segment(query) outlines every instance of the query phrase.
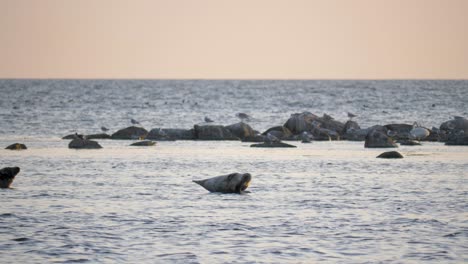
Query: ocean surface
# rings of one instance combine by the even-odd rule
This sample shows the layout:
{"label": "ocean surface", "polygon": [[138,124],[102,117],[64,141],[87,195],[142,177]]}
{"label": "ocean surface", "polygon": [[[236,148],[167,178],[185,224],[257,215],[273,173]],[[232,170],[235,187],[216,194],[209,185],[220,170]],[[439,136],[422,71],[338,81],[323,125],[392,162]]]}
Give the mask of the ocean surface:
{"label": "ocean surface", "polygon": [[[447,146],[437,142],[423,142],[423,146],[401,146],[397,149],[406,157],[400,160],[384,160],[374,158],[385,149],[364,149],[364,142],[326,141],[307,144],[291,142],[297,149],[256,149],[243,142],[191,141],[159,142],[153,147],[129,147],[133,141],[117,140],[98,140],[103,150],[71,150],[62,136],[75,132],[87,134],[98,133],[103,125],[112,132],[131,125],[130,118],[137,119],[144,128],[191,128],[195,124],[202,124],[205,116],[215,120],[215,124],[229,125],[239,121],[235,114],[241,111],[254,117],[248,124],[260,131],[285,123],[291,113],[307,111],[320,115],[326,113],[343,122],[347,121],[347,111],[359,115],[354,119],[363,127],[393,123],[417,123],[430,128],[457,116],[468,117],[468,81],[384,81],[164,80],[0,80],[0,167],[18,166],[22,169],[9,189],[0,189],[0,263],[464,263],[468,263],[468,146]],[[234,172],[250,172],[253,178],[247,195],[210,193],[191,181]],[[2,148],[15,142],[26,143],[28,150],[12,151]]]}

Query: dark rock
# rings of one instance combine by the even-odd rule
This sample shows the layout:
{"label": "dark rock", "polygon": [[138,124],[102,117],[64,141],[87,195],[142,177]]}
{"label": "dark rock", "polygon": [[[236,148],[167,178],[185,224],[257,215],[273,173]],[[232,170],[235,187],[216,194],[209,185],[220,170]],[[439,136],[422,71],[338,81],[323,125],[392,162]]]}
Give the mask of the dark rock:
{"label": "dark rock", "polygon": [[99,149],[103,147],[98,143],[98,142],[90,140],[78,138],[74,138],[69,144],[68,147],[74,149]]}
{"label": "dark rock", "polygon": [[359,130],[361,129],[357,122],[350,120],[348,120],[345,124],[343,130],[341,132],[342,135],[344,135],[346,134],[348,130]]}
{"label": "dark rock", "polygon": [[7,167],[0,169],[0,188],[9,188],[15,177],[20,171],[20,168],[18,167]]}
{"label": "dark rock", "polygon": [[464,146],[468,145],[468,135],[463,132],[463,130],[461,130],[457,132],[453,132],[448,135],[447,140],[445,143],[445,145],[449,145],[453,146],[457,145],[460,146]]}
{"label": "dark rock", "polygon": [[139,139],[145,139],[148,133],[149,132],[145,129],[140,127],[132,126],[119,130],[113,134],[111,136],[112,139],[118,139],[129,140],[134,139],[132,140]]}
{"label": "dark rock", "polygon": [[389,124],[384,126],[382,126],[388,130],[386,131],[390,131],[389,134],[392,135],[392,138],[397,140],[398,139],[411,139],[410,131],[413,129],[413,125],[405,124]]}
{"label": "dark rock", "polygon": [[458,131],[463,130],[465,134],[468,134],[468,119],[467,119],[463,117],[456,117],[455,119],[451,120],[445,122],[440,125],[440,130],[444,131],[448,134],[452,131]]}
{"label": "dark rock", "polygon": [[378,156],[377,157],[377,158],[394,159],[403,158],[403,157],[399,152],[395,151],[388,151],[390,152],[385,152],[381,154]]}
{"label": "dark rock", "polygon": [[265,136],[268,134],[270,134],[281,140],[286,140],[291,139],[293,135],[289,129],[283,126],[278,126],[270,128],[261,134],[264,136]]}
{"label": "dark rock", "polygon": [[227,129],[223,126],[215,125],[207,125],[203,126],[195,125],[194,128],[195,138],[199,140],[240,140],[239,138],[234,135]]}
{"label": "dark rock", "polygon": [[367,148],[394,148],[398,147],[395,143],[391,138],[387,136],[386,132],[386,128],[379,126],[373,126],[369,131],[365,139],[365,143],[364,147]]}
{"label": "dark rock", "polygon": [[96,134],[86,135],[85,138],[90,140],[93,139],[111,139],[111,136],[105,133],[98,133],[100,134]]}
{"label": "dark rock", "polygon": [[267,142],[263,143],[257,144],[253,144],[249,147],[266,148],[296,148],[296,146],[281,142]]}
{"label": "dark rock", "polygon": [[290,118],[289,118],[283,126],[288,129],[291,133],[295,134],[299,134],[305,131],[310,131],[312,127],[311,123],[319,117],[309,112],[302,112],[304,113],[299,113],[291,114]]}
{"label": "dark rock", "polygon": [[130,146],[153,146],[157,143],[153,141],[144,140],[146,141],[142,141],[136,142],[131,144]]}
{"label": "dark rock", "polygon": [[195,138],[194,130],[192,129],[171,129],[153,128],[149,133],[146,138],[149,139],[163,141],[184,140],[194,140]]}
{"label": "dark rock", "polygon": [[5,149],[14,150],[23,150],[27,149],[26,145],[19,143],[15,143],[13,144],[12,144],[6,147]]}
{"label": "dark rock", "polygon": [[243,122],[240,122],[224,127],[229,130],[232,134],[241,139],[252,137],[253,137],[256,135],[254,130],[253,130],[251,126]]}

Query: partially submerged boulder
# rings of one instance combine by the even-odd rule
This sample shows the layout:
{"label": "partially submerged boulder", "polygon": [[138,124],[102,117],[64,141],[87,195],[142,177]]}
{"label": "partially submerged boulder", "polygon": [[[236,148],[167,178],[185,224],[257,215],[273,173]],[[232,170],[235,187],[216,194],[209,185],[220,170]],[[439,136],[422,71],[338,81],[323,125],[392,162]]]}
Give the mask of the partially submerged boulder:
{"label": "partially submerged boulder", "polygon": [[395,151],[388,151],[390,152],[385,152],[381,154],[378,156],[376,157],[379,158],[392,159],[396,159],[403,158],[403,157],[399,152]]}
{"label": "partially submerged boulder", "polygon": [[132,126],[119,130],[113,134],[111,136],[112,139],[132,140],[139,139],[143,139],[147,137],[148,131],[145,129],[140,127]]}
{"label": "partially submerged boulder", "polygon": [[5,149],[14,150],[23,150],[27,149],[26,145],[21,143],[15,143],[13,144],[12,144],[6,147]]}
{"label": "partially submerged boulder", "polygon": [[243,140],[243,139],[253,137],[256,135],[254,130],[253,130],[251,126],[243,122],[239,122],[225,127],[227,129],[234,135],[239,138]]}
{"label": "partially submerged boulder", "polygon": [[380,126],[375,126],[371,128],[370,129],[365,139],[365,143],[364,147],[367,148],[396,148],[398,147],[396,143],[389,137],[387,135],[386,130],[384,127]]}
{"label": "partially submerged boulder", "polygon": [[264,136],[270,134],[281,140],[286,140],[291,139],[293,135],[289,129],[284,126],[276,126],[268,129],[264,132],[261,134]]}
{"label": "partially submerged boulder", "polygon": [[136,142],[131,144],[130,146],[152,146],[156,145],[156,142],[147,140],[143,141]]}
{"label": "partially submerged boulder", "polygon": [[265,142],[263,143],[257,144],[253,144],[249,147],[264,148],[296,148],[296,146],[281,142]]}
{"label": "partially submerged boulder", "polygon": [[69,143],[68,147],[72,149],[99,149],[103,147],[98,143],[98,142],[90,140],[79,138],[78,137],[74,139]]}
{"label": "partially submerged boulder", "polygon": [[0,188],[9,188],[15,177],[20,171],[20,168],[18,167],[7,167],[0,169]]}
{"label": "partially submerged boulder", "polygon": [[206,125],[202,126],[198,125],[195,125],[194,128],[195,139],[200,140],[239,140],[241,139],[237,137],[231,133],[228,129],[223,126],[217,125]]}
{"label": "partially submerged boulder", "polygon": [[295,134],[299,134],[305,131],[309,131],[312,127],[311,123],[319,117],[309,112],[304,112],[302,113],[297,113],[291,114],[290,118],[289,118],[283,126],[288,129],[291,133]]}
{"label": "partially submerged boulder", "polygon": [[149,139],[161,141],[185,140],[194,140],[195,138],[194,130],[192,129],[176,129],[170,128],[166,129],[162,128],[155,128],[150,131],[146,137],[146,139]]}

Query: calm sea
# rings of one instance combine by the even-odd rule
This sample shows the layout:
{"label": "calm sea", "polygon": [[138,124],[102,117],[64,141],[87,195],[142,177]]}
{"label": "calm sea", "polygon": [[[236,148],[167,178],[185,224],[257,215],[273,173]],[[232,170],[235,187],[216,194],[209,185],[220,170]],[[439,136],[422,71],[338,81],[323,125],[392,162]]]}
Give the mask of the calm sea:
{"label": "calm sea", "polygon": [[[437,126],[455,116],[468,116],[468,81],[393,81],[155,80],[0,80],[0,167],[18,166],[22,169],[10,189],[0,189],[0,263],[316,263],[468,263],[468,147],[426,142],[421,146],[402,146],[398,149],[406,158],[399,160],[384,160],[375,158],[383,149],[365,149],[362,142],[332,141],[307,143],[291,142],[297,149],[265,149],[249,148],[250,143],[199,141],[158,142],[155,147],[129,147],[130,141],[98,140],[104,148],[99,150],[72,150],[67,148],[68,141],[59,138],[74,132],[87,134],[100,132],[100,126],[106,126],[112,132],[130,125],[130,118],[138,119],[144,128],[191,128],[208,116],[218,124],[227,125],[238,122],[235,113],[244,112],[254,117],[248,124],[260,131],[285,123],[291,113],[307,111],[320,115],[326,113],[343,122],[347,121],[347,111],[359,115],[355,120],[363,127],[379,124],[417,122],[426,127]],[[240,195],[210,193],[190,181],[232,172],[250,172],[253,178],[248,194]],[[9,151],[2,149],[14,142],[26,143],[28,151]]]}

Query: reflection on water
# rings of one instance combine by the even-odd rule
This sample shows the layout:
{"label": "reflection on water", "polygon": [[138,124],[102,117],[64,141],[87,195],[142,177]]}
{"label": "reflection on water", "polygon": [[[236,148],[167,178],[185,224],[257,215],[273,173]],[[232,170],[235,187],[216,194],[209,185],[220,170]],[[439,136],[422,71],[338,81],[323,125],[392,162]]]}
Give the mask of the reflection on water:
{"label": "reflection on water", "polygon": [[[374,158],[383,150],[363,149],[363,142],[315,142],[311,144],[294,143],[298,149],[254,149],[241,142],[158,142],[156,147],[129,147],[127,141],[99,141],[105,147],[100,150],[71,150],[66,148],[68,142],[54,139],[32,140],[26,142],[28,151],[0,151],[3,166],[19,165],[22,169],[10,190],[0,190],[2,205],[0,209],[0,250],[4,262],[128,262],[225,263],[242,262],[307,263],[320,261],[353,263],[372,262],[438,263],[463,262],[467,255],[467,193],[468,149],[463,147],[446,147],[436,142],[414,147],[400,147],[399,151],[406,157],[401,160],[383,160]],[[191,180],[235,172],[250,172],[253,176],[249,195],[209,193]]]}

